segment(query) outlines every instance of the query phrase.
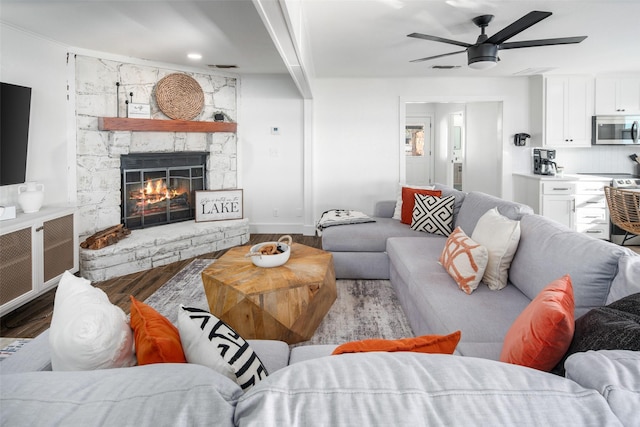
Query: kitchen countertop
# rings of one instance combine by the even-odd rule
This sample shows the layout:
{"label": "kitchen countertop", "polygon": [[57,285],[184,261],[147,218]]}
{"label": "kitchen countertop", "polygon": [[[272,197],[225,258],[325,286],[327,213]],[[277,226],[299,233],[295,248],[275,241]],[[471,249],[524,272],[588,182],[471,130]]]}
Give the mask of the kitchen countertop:
{"label": "kitchen countertop", "polygon": [[531,179],[534,179],[542,181],[586,181],[584,182],[593,181],[611,181],[611,177],[601,176],[596,175],[574,174],[568,174],[566,173],[561,177],[549,175],[541,175],[530,173],[513,173],[514,176],[519,176]]}

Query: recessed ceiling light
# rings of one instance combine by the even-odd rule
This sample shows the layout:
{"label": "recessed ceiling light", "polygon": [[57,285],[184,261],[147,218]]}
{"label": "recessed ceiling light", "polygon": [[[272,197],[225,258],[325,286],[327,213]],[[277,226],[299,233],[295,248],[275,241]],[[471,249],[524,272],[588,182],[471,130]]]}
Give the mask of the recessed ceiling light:
{"label": "recessed ceiling light", "polygon": [[190,53],[186,56],[190,59],[193,60],[198,60],[202,59],[202,55],[198,53]]}

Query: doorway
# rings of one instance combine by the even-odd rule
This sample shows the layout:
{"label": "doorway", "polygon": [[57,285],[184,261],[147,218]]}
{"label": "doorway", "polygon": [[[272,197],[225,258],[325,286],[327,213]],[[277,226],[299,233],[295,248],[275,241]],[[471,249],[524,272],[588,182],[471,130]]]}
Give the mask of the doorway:
{"label": "doorway", "polygon": [[411,185],[427,185],[433,183],[432,152],[432,128],[430,115],[420,118],[407,118],[407,122],[405,126],[405,140],[404,151],[406,170],[405,183]]}
{"label": "doorway", "polygon": [[502,100],[490,101],[479,100],[458,102],[439,99],[434,102],[400,98],[400,128],[401,132],[400,149],[401,155],[399,180],[407,183],[410,159],[405,154],[407,143],[407,127],[415,123],[415,111],[427,112],[432,119],[432,142],[430,173],[430,183],[440,183],[466,191],[479,191],[499,197],[502,193],[502,165],[503,153]]}
{"label": "doorway", "polygon": [[463,143],[464,145],[464,114],[463,111],[449,114],[448,123],[449,132],[448,133],[448,146],[452,156],[450,161],[452,166],[453,183],[453,187],[458,190],[462,191],[464,154]]}

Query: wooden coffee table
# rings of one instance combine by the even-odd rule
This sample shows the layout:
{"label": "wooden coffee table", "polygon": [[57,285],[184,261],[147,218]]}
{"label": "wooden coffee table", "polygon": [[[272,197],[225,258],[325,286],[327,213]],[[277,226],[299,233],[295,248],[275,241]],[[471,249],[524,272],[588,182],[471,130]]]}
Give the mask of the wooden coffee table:
{"label": "wooden coffee table", "polygon": [[309,340],[337,297],[334,267],[331,253],[294,242],[290,258],[284,266],[269,268],[256,267],[245,255],[249,252],[250,246],[234,247],[202,272],[202,277],[205,291],[211,312],[232,327],[245,339],[268,339],[281,340],[291,344]]}

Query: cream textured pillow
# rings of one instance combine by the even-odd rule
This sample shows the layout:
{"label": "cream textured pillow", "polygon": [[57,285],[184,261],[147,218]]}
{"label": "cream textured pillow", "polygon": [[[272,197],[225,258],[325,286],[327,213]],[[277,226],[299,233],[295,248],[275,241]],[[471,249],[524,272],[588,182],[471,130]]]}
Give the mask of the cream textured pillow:
{"label": "cream textured pillow", "polygon": [[520,222],[508,218],[500,214],[497,207],[488,211],[479,219],[471,237],[475,241],[487,248],[489,255],[489,261],[482,280],[491,290],[499,290],[507,286],[508,272],[518,246],[520,238]]}
{"label": "cream textured pillow", "polygon": [[448,237],[439,261],[448,273],[456,282],[461,290],[470,295],[478,286],[483,276],[488,260],[488,250],[468,237],[460,227],[457,227]]}
{"label": "cream textured pillow", "polygon": [[180,305],[178,316],[178,328],[183,349],[188,363],[193,363],[206,366],[226,376],[234,381],[245,391],[255,385],[268,376],[266,369],[256,354],[245,340],[229,326],[212,314],[204,310]]}
{"label": "cream textured pillow", "polygon": [[421,189],[432,190],[436,187],[434,186],[421,186],[409,185],[398,183],[398,189],[396,199],[396,203],[394,213],[392,218],[394,219],[401,220],[402,208],[402,187],[417,189]]}
{"label": "cream textured pillow", "polygon": [[135,365],[134,343],[133,334],[123,310],[111,303],[104,291],[92,286],[89,280],[77,277],[66,271],[59,282],[55,296],[54,307],[49,336],[52,370],[75,371],[127,367]]}

